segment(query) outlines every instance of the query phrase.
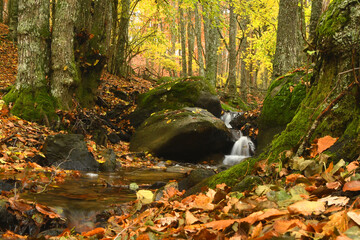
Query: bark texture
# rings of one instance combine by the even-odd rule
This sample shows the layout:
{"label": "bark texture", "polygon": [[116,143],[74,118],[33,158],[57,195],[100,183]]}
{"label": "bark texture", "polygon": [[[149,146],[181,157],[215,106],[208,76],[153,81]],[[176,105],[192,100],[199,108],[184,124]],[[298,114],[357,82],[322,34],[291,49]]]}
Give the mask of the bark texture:
{"label": "bark texture", "polygon": [[309,35],[309,40],[311,44],[314,40],[315,42],[316,29],[320,17],[322,12],[323,0],[314,0],[312,1],[311,14],[310,20]]}
{"label": "bark texture", "polygon": [[179,15],[180,31],[181,49],[181,63],[182,69],[181,76],[186,76],[187,74],[187,67],[186,48],[186,30],[185,25],[184,12],[181,6],[182,1],[180,1],[179,6]]}
{"label": "bark texture", "polygon": [[237,17],[235,12],[235,8],[233,4],[233,1],[230,1],[230,14],[229,35],[229,56],[228,60],[229,64],[228,87],[229,94],[233,95],[234,94],[235,94],[237,90],[236,77],[237,57],[236,34],[237,36]]}
{"label": "bark texture", "polygon": [[77,0],[64,0],[62,1],[57,1],[55,7],[53,28],[51,48],[52,77],[51,80],[51,93],[57,100],[59,106],[64,109],[70,109],[72,97],[75,89],[79,83],[79,70],[77,64],[76,66],[74,51],[74,39],[75,31],[74,33],[77,9]]}
{"label": "bark texture", "polygon": [[4,4],[3,0],[0,0],[0,21],[2,24],[3,20],[3,16]]}
{"label": "bark texture", "polygon": [[18,57],[19,59],[17,80],[13,88],[3,99],[8,103],[12,102],[13,106],[11,110],[13,114],[28,120],[43,120],[48,123],[48,120],[54,116],[55,110],[55,104],[54,100],[50,95],[47,88],[48,82],[49,64],[49,48],[48,41],[50,36],[49,21],[49,17],[50,13],[48,0],[19,0],[19,24],[17,29],[18,37]]}
{"label": "bark texture", "polygon": [[195,37],[193,28],[192,19],[193,11],[190,9],[189,8],[187,17],[188,21],[187,27],[188,43],[188,76],[192,76],[193,75],[193,71],[192,64],[193,63],[194,47]]}
{"label": "bark texture", "polygon": [[201,22],[201,17],[199,14],[198,3],[197,5],[196,3],[194,12],[195,16],[195,33],[196,37],[198,61],[199,69],[199,76],[204,76],[204,63],[203,56],[202,37]]}
{"label": "bark texture", "polygon": [[280,0],[278,20],[277,38],[276,49],[274,58],[273,63],[273,75],[275,78],[284,74],[290,70],[300,66],[301,64],[299,56],[301,56],[303,47],[300,41],[299,33],[300,29],[300,20],[298,4],[298,0]]}
{"label": "bark texture", "polygon": [[18,18],[18,0],[9,0],[8,5],[9,23],[9,35],[11,40],[16,41],[17,36]]}

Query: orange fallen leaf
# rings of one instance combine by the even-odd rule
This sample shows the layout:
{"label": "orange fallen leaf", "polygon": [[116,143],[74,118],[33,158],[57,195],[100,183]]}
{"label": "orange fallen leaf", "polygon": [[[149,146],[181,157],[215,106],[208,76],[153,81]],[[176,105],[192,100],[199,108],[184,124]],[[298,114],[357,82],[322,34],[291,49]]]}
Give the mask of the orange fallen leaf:
{"label": "orange fallen leaf", "polygon": [[251,233],[251,239],[253,239],[259,236],[260,236],[261,233],[263,229],[263,226],[261,222],[255,226]]}
{"label": "orange fallen leaf", "polygon": [[301,174],[291,174],[287,176],[286,177],[286,184],[292,183],[296,181],[297,179],[301,177],[302,178],[306,178]]}
{"label": "orange fallen leaf", "polygon": [[273,226],[274,230],[280,234],[284,234],[285,233],[289,230],[297,226],[306,227],[299,219],[293,219],[289,220],[277,220],[274,224]]}
{"label": "orange fallen leaf", "polygon": [[346,211],[342,211],[333,214],[329,217],[330,221],[327,222],[323,227],[323,231],[322,233],[329,236],[333,234],[335,230],[339,231],[340,232],[344,232],[347,228],[348,230],[348,221]]}
{"label": "orange fallen leaf", "polygon": [[346,166],[347,171],[349,172],[353,171],[359,167],[359,163],[358,161],[354,161],[350,163],[348,163],[350,164]]}
{"label": "orange fallen leaf", "polygon": [[270,210],[266,210],[263,214],[258,217],[257,221],[261,221],[267,219],[267,218],[276,217],[284,215],[288,213],[288,211],[281,211],[277,209],[268,209]]}
{"label": "orange fallen leaf", "polygon": [[17,200],[16,200],[13,198],[9,198],[10,207],[15,210],[17,210],[23,212],[28,211],[32,209],[34,208],[30,205],[21,201]]}
{"label": "orange fallen leaf", "polygon": [[338,138],[334,138],[328,135],[327,136],[320,138],[317,141],[317,147],[318,145],[317,153],[321,153],[328,149],[329,148],[333,145],[334,145]]}
{"label": "orange fallen leaf", "polygon": [[360,191],[360,181],[351,181],[346,183],[345,182],[343,189],[344,193],[346,191]]}
{"label": "orange fallen leaf", "polygon": [[8,231],[1,236],[4,239],[26,239],[29,237],[25,236],[22,236],[14,233],[8,230]]}
{"label": "orange fallen leaf", "polygon": [[341,183],[339,182],[333,182],[329,183],[326,183],[326,187],[329,189],[335,189],[335,190],[339,188],[341,185]]}
{"label": "orange fallen leaf", "polygon": [[205,227],[212,228],[216,230],[222,230],[235,223],[240,221],[240,219],[230,219],[228,220],[222,220],[214,221],[204,224]]}
{"label": "orange fallen leaf", "polygon": [[311,215],[313,214],[318,215],[325,211],[325,204],[324,202],[310,201],[304,200],[295,203],[289,206],[288,207],[288,211],[292,214],[301,214],[306,216]]}
{"label": "orange fallen leaf", "polygon": [[105,229],[100,227],[101,228],[97,228],[87,232],[83,232],[82,235],[86,237],[94,236],[95,235],[104,235],[105,231]]}
{"label": "orange fallen leaf", "polygon": [[36,209],[41,213],[50,217],[51,218],[60,218],[60,215],[59,215],[52,210],[48,207],[40,204],[36,204]]}
{"label": "orange fallen leaf", "polygon": [[262,236],[262,237],[256,238],[253,240],[263,240],[272,239],[274,237],[278,237],[279,235],[276,231],[270,230],[272,231],[269,231]]}
{"label": "orange fallen leaf", "polygon": [[351,211],[347,213],[347,216],[353,220],[355,223],[356,221],[356,224],[360,225],[360,212],[358,211]]}

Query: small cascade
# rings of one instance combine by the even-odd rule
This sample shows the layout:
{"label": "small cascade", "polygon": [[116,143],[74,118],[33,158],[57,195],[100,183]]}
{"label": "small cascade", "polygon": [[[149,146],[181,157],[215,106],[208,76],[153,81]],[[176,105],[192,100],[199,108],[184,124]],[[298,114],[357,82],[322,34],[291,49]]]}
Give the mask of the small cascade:
{"label": "small cascade", "polygon": [[229,112],[225,112],[221,119],[224,121],[224,122],[227,127],[230,128],[232,134],[235,139],[237,139],[231,151],[230,155],[225,155],[223,162],[224,165],[234,165],[239,163],[245,159],[249,157],[251,157],[255,150],[255,146],[254,144],[248,136],[243,136],[242,132],[239,130],[232,129],[232,127],[230,123],[234,117],[236,117],[238,113]]}

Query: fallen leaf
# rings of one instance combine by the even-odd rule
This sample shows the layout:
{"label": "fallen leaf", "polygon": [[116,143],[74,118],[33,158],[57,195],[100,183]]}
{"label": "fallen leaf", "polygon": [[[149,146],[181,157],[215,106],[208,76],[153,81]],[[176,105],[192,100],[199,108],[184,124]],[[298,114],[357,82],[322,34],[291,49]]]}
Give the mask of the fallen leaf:
{"label": "fallen leaf", "polygon": [[152,202],[153,202],[153,198],[154,196],[153,192],[152,192],[149,190],[139,190],[138,192],[137,190],[136,196],[137,194],[137,199],[143,204],[148,204]]}
{"label": "fallen leaf", "polygon": [[300,226],[305,225],[298,219],[292,219],[290,220],[277,220],[274,224],[273,226],[274,230],[280,234],[284,234],[285,233],[289,230],[297,226]]}
{"label": "fallen leaf", "polygon": [[342,206],[346,206],[346,205],[349,201],[350,199],[347,197],[328,196],[323,198],[322,198],[317,201],[324,202],[326,202],[329,206],[334,205]]}
{"label": "fallen leaf", "polygon": [[328,236],[333,234],[336,228],[339,232],[343,232],[348,228],[348,224],[347,215],[345,211],[341,211],[333,214],[329,217],[330,221],[327,222],[323,227],[323,231],[322,233]]}
{"label": "fallen leaf", "polygon": [[51,218],[60,218],[60,215],[59,215],[52,210],[48,207],[40,204],[36,204],[36,209],[41,213],[50,217]]}
{"label": "fallen leaf", "polygon": [[303,200],[295,203],[287,207],[288,211],[292,214],[301,214],[307,216],[313,214],[318,215],[325,211],[325,204],[324,202],[320,202]]}
{"label": "fallen leaf", "polygon": [[34,208],[30,205],[21,201],[17,200],[16,200],[13,198],[9,198],[10,207],[15,210],[17,210],[23,212],[28,211],[32,209]]}
{"label": "fallen leaf", "polygon": [[98,235],[103,236],[105,232],[105,229],[100,227],[87,232],[83,232],[82,235],[86,237],[95,236],[93,235]]}
{"label": "fallen leaf", "polygon": [[321,153],[328,149],[329,148],[333,145],[334,145],[338,138],[334,138],[328,135],[329,136],[327,136],[317,139],[317,147],[318,145],[317,153]]}
{"label": "fallen leaf", "polygon": [[356,224],[360,225],[360,212],[358,211],[351,211],[347,213],[347,216],[353,220],[355,223],[356,221]]}
{"label": "fallen leaf", "polygon": [[277,209],[269,209],[267,210],[263,213],[263,214],[258,217],[257,221],[261,221],[272,217],[276,217],[284,215],[288,213],[288,211],[281,211]]}
{"label": "fallen leaf", "polygon": [[341,188],[341,183],[339,182],[329,182],[331,183],[326,183],[326,187],[329,189],[334,189],[337,190],[340,186]]}
{"label": "fallen leaf", "polygon": [[187,225],[191,225],[196,222],[200,220],[196,218],[190,211],[186,211],[185,216],[186,223]]}
{"label": "fallen leaf", "polygon": [[351,181],[346,183],[345,182],[343,189],[344,193],[346,191],[360,191],[360,181]]}
{"label": "fallen leaf", "polygon": [[251,239],[253,239],[259,236],[260,236],[261,233],[263,229],[263,226],[261,222],[260,223],[256,225],[253,229],[251,233]]}

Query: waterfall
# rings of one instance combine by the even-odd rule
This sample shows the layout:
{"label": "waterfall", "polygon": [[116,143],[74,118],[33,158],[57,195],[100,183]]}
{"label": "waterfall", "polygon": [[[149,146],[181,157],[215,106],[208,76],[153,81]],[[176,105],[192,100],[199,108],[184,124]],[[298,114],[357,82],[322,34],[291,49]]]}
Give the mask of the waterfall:
{"label": "waterfall", "polygon": [[237,141],[235,142],[230,154],[231,155],[225,155],[223,162],[224,165],[234,165],[239,163],[253,154],[255,150],[255,146],[254,144],[248,136],[243,136],[240,130],[237,131],[233,129],[230,123],[235,116],[237,116],[237,113],[226,112],[221,118],[224,122],[226,126],[230,129],[233,135]]}

